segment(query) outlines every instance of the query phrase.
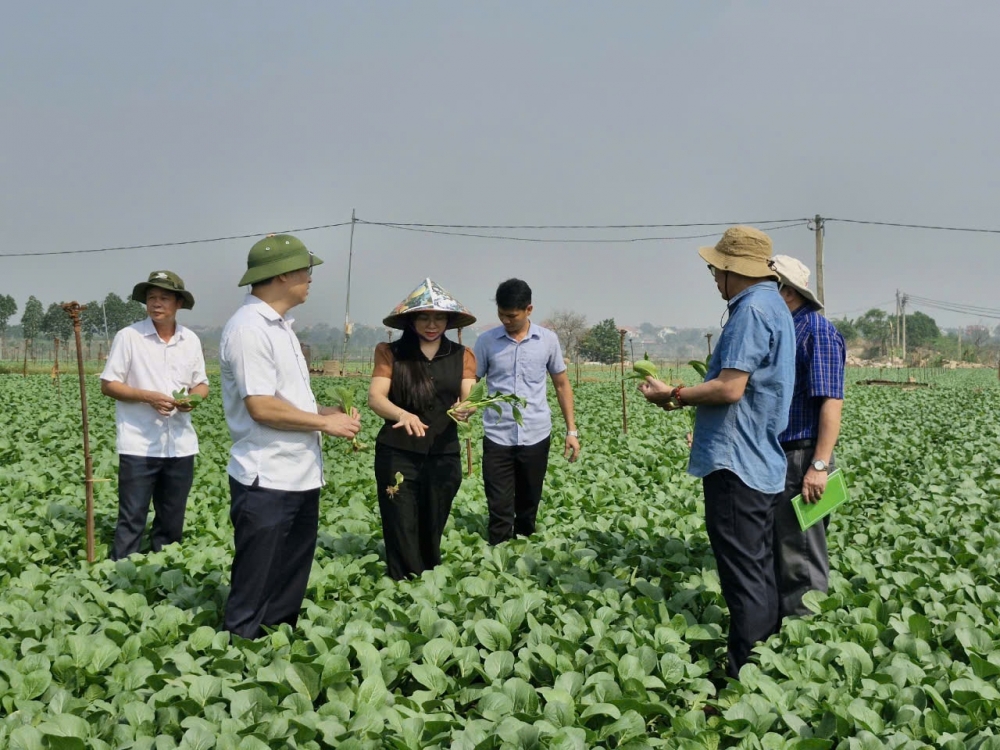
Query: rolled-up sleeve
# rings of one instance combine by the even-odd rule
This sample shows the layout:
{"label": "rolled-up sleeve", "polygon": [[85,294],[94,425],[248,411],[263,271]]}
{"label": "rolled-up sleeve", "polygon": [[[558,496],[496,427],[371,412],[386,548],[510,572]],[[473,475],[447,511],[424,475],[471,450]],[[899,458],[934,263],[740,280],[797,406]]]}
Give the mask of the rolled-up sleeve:
{"label": "rolled-up sleeve", "polygon": [[844,399],[844,374],[846,355],[846,347],[842,336],[836,330],[818,326],[811,335],[808,395],[813,398],[823,398]]}

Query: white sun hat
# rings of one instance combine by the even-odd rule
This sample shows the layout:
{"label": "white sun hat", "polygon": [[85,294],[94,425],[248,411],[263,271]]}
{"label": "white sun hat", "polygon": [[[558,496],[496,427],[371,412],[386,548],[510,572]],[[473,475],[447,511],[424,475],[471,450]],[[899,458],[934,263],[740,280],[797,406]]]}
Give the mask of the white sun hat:
{"label": "white sun hat", "polygon": [[771,259],[772,267],[778,274],[780,283],[796,290],[815,310],[822,310],[824,306],[809,288],[809,282],[810,272],[807,266],[797,259],[786,255],[776,255]]}

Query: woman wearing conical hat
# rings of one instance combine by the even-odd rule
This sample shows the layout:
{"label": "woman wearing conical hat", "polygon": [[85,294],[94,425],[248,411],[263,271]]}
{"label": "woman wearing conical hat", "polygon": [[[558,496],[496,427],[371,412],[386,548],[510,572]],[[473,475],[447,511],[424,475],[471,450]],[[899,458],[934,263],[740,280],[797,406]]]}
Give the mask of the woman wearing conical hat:
{"label": "woman wearing conical hat", "polygon": [[[369,407],[386,421],[376,438],[375,471],[389,576],[397,580],[418,575],[441,562],[440,543],[454,498],[462,481],[459,440],[456,425],[446,411],[467,397],[475,382],[475,359],[472,351],[446,337],[445,330],[469,326],[476,320],[453,296],[427,278],[384,319],[384,325],[403,331],[401,338],[391,343],[380,343],[375,350],[375,365],[368,395]],[[459,413],[458,418],[467,419],[470,413]],[[397,482],[397,473],[404,478]]]}

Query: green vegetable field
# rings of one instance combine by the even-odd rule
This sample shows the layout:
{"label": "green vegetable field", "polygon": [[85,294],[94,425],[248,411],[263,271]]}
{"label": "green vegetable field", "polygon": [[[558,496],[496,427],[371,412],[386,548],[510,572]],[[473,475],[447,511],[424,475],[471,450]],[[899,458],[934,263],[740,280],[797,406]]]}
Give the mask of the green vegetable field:
{"label": "green vegetable field", "polygon": [[[620,389],[615,383],[585,383],[576,390],[583,457],[574,465],[553,453],[537,536],[490,549],[485,541],[485,501],[479,477],[465,480],[443,542],[445,564],[416,581],[397,583],[385,578],[371,452],[354,453],[346,441],[326,440],[327,484],[322,493],[319,547],[300,625],[249,643],[219,631],[232,551],[225,466],[229,444],[216,378],[211,395],[193,414],[202,445],[182,546],[116,563],[104,559],[116,519],[116,482],[96,483],[98,564],[85,564],[78,394],[67,379],[59,397],[48,377],[0,377],[0,745],[17,750],[105,748],[220,750],[278,748],[789,748],[1000,748],[1000,394],[994,372],[943,373],[928,390],[850,386],[838,459],[848,476],[853,498],[831,523],[831,595],[809,595],[815,617],[786,622],[734,684],[721,679],[727,620],[702,515],[700,482],[685,474],[687,416],[655,409],[631,391],[628,436],[621,435]],[[115,479],[113,402],[89,382],[96,475]],[[336,402],[335,387],[347,384],[362,404],[363,381],[317,380],[313,383],[321,403]],[[365,409],[363,443],[372,444],[379,421]]]}

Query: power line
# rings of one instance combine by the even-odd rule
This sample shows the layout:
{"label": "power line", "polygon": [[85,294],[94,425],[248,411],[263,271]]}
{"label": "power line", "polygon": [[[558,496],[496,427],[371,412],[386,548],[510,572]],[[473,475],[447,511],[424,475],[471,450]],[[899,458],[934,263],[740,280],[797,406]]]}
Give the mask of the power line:
{"label": "power line", "polygon": [[77,250],[9,253],[0,253],[0,257],[25,257],[82,254],[127,250],[133,250],[171,247],[261,237],[271,234],[284,233],[299,233],[323,229],[333,228],[348,225],[352,222],[342,222],[330,224],[282,230],[278,232],[259,232],[229,236],[144,244],[107,247]]}
{"label": "power line", "polygon": [[373,224],[403,228],[411,227],[416,228],[441,229],[479,229],[558,230],[629,229],[707,227],[718,226],[779,224],[794,222],[800,225],[809,221],[806,217],[774,220],[688,223],[630,224],[580,225],[526,225],[500,224],[494,225],[414,223],[402,222],[371,222],[359,219],[359,223]]}
{"label": "power line", "polygon": [[890,227],[961,232],[978,233],[1000,234],[1000,229],[979,228],[931,225],[902,223],[867,220],[861,220],[842,218],[830,218],[824,217],[824,222],[836,222],[866,225],[886,226]]}
{"label": "power line", "polygon": [[915,303],[916,306],[928,307],[945,311],[966,315],[973,317],[982,317],[994,319],[1000,319],[1000,310],[996,309],[965,305],[960,303],[953,303],[942,301],[928,300],[925,298],[917,297],[907,294],[906,299]]}
{"label": "power line", "polygon": [[[549,238],[486,234],[425,228],[409,225],[401,225],[383,222],[371,222],[358,220],[366,225],[413,232],[452,236],[532,243],[565,244],[573,243],[592,244],[620,244],[644,242],[698,239],[718,236],[718,232],[703,234],[676,236],[657,236],[626,238]],[[769,231],[774,231],[807,225],[806,220],[801,222],[771,227],[764,227]]]}
{"label": "power line", "polygon": [[836,316],[843,316],[849,314],[849,313],[867,311],[873,309],[879,309],[893,303],[895,299],[872,305],[868,305],[844,311],[832,312],[827,314],[828,317],[832,318]]}
{"label": "power line", "polygon": [[972,305],[965,303],[957,303],[946,301],[930,299],[916,295],[906,294],[907,299],[927,304],[932,304],[946,305],[958,308],[966,309],[972,312],[982,312],[1000,314],[1000,309],[982,306]]}

